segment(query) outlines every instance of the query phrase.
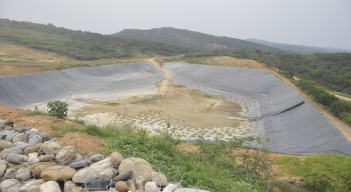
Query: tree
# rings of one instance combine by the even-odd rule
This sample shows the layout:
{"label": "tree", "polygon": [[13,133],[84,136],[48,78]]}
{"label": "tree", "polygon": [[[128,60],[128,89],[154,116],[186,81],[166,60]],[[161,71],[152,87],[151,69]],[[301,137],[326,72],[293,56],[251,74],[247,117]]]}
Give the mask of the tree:
{"label": "tree", "polygon": [[65,102],[60,101],[56,100],[58,101],[52,101],[48,102],[47,106],[48,108],[48,113],[52,116],[62,119],[63,119],[67,118],[67,114],[68,108],[69,105]]}

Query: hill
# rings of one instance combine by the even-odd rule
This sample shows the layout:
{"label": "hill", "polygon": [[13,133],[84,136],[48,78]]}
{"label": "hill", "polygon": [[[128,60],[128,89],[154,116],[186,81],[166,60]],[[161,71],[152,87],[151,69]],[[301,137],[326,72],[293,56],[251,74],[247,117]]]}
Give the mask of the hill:
{"label": "hill", "polygon": [[53,52],[73,58],[81,60],[92,60],[106,58],[119,58],[132,57],[139,53],[146,53],[144,54],[155,53],[161,55],[174,55],[197,51],[190,48],[181,47],[177,45],[155,42],[147,40],[138,40],[95,33],[71,30],[60,27],[56,27],[51,24],[38,24],[27,22],[19,22],[6,19],[0,19],[0,41],[9,42],[16,44],[41,50]]}
{"label": "hill", "polygon": [[181,29],[172,28],[168,27],[163,27],[161,28],[156,28],[148,30],[130,29],[126,29],[120,32],[113,34],[113,36],[123,37],[137,39],[150,40],[158,42],[169,43],[200,50],[203,51],[239,51],[252,52],[258,50],[265,52],[279,52],[294,53],[291,51],[286,51],[264,45],[259,44],[247,41],[234,38],[224,37],[215,36],[197,32]]}
{"label": "hill", "polygon": [[312,47],[306,46],[289,44],[281,43],[277,43],[251,38],[253,39],[245,39],[248,41],[272,47],[279,49],[297,52],[306,54],[309,53],[328,53],[347,52],[351,52],[351,50],[342,49],[330,48],[317,47],[313,46]]}

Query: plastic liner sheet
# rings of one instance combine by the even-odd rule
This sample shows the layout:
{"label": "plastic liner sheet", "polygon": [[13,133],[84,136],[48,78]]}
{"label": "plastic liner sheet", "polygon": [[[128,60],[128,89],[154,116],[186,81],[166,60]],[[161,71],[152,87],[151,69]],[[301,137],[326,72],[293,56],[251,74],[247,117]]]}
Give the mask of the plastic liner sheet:
{"label": "plastic liner sheet", "polygon": [[136,63],[134,64],[124,64],[77,68],[58,71],[53,71],[35,74],[7,77],[0,78],[0,103],[10,107],[21,108],[37,103],[45,103],[54,100],[64,100],[76,95],[111,95],[136,90],[144,90],[157,92],[156,83],[165,78],[161,70],[151,64],[143,63]]}
{"label": "plastic liner sheet", "polygon": [[[306,102],[292,89],[286,84],[268,71],[252,69],[219,67],[179,63],[167,63],[163,65],[168,71],[174,84],[187,86],[192,89],[198,89],[210,94],[222,95],[230,100],[238,102],[249,108],[249,112],[242,115],[259,120],[256,122],[256,135],[261,136],[265,135],[275,142],[271,145],[266,147],[272,151],[280,153],[306,155],[321,153],[336,153],[340,154],[351,155],[351,146],[342,133],[318,112]],[[255,149],[260,147],[254,144]]]}

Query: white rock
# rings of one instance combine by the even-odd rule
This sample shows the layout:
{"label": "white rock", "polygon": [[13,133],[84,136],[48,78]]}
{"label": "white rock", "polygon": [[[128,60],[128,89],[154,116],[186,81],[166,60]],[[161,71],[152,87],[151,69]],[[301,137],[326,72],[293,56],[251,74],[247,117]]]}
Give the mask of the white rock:
{"label": "white rock", "polygon": [[7,157],[7,161],[11,162],[12,163],[19,164],[23,162],[27,161],[27,157],[23,155],[13,154],[12,154]]}
{"label": "white rock", "polygon": [[61,192],[60,188],[57,182],[53,181],[49,181],[40,185],[40,192]]}
{"label": "white rock", "polygon": [[21,167],[23,168],[19,169],[15,177],[16,179],[21,180],[25,180],[29,178],[31,174],[31,171],[27,168]]}
{"label": "white rock", "polygon": [[30,164],[33,164],[41,162],[39,160],[38,153],[29,153],[27,157],[28,158],[27,162]]}
{"label": "white rock", "polygon": [[0,183],[0,187],[1,191],[6,192],[18,192],[20,187],[21,187],[21,185],[18,180],[14,179],[7,179],[5,180]]}
{"label": "white rock", "polygon": [[42,143],[42,138],[38,135],[34,135],[36,136],[31,137],[28,142],[29,145],[34,145]]}
{"label": "white rock", "polygon": [[145,191],[148,192],[160,192],[160,190],[158,186],[157,187],[156,182],[147,182],[145,186]]}
{"label": "white rock", "polygon": [[29,145],[26,143],[22,141],[19,141],[15,143],[10,147],[13,148],[18,148],[22,150],[22,151],[26,148],[30,146],[31,145]]}
{"label": "white rock", "polygon": [[170,184],[168,185],[164,188],[162,192],[174,192],[177,188],[178,190],[179,186],[175,184]]}
{"label": "white rock", "polygon": [[84,184],[85,183],[91,182],[90,181],[98,176],[95,170],[89,167],[79,170],[73,177],[72,180],[74,183]]}
{"label": "white rock", "polygon": [[78,187],[78,185],[71,181],[66,181],[64,184],[64,192],[71,192],[72,190],[72,188],[77,187]]}

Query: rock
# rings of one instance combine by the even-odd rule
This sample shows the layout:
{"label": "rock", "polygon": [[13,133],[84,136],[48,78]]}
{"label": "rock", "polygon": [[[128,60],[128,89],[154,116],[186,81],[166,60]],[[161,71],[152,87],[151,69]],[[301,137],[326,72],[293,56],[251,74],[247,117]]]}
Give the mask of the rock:
{"label": "rock", "polygon": [[49,181],[40,185],[40,192],[61,192],[60,188],[57,182],[53,181]]}
{"label": "rock", "polygon": [[67,165],[68,166],[74,169],[78,169],[80,168],[87,167],[90,163],[91,162],[90,159],[83,159],[81,160],[75,161]]}
{"label": "rock", "polygon": [[3,180],[0,184],[0,187],[1,191],[6,192],[18,192],[21,185],[18,180],[14,179],[7,179]]}
{"label": "rock", "polygon": [[9,148],[11,145],[12,147],[12,142],[4,140],[0,140],[0,150],[3,150]]}
{"label": "rock", "polygon": [[117,170],[113,168],[113,166],[111,162],[111,158],[109,157],[94,164],[89,167],[95,170],[98,175],[98,179],[109,180],[110,180],[117,175],[118,171]]}
{"label": "rock", "polygon": [[129,179],[131,176],[133,172],[130,170],[128,171],[126,171],[126,172],[115,177],[113,179],[114,182],[122,181],[126,181],[129,180]]}
{"label": "rock", "polygon": [[111,183],[108,181],[107,181],[100,179],[93,179],[90,183],[89,187],[89,191],[98,191],[102,190],[106,191],[108,189],[108,185]]}
{"label": "rock", "polygon": [[57,143],[54,141],[47,141],[43,143],[40,147],[38,152],[40,153],[43,152],[47,155],[56,155],[57,152],[61,149],[61,145]]}
{"label": "rock", "polygon": [[33,145],[35,146],[31,146],[24,149],[26,150],[24,150],[25,154],[34,153],[34,152],[37,153],[39,149],[40,145]]}
{"label": "rock", "polygon": [[115,189],[119,192],[125,192],[129,190],[128,186],[126,185],[128,184],[122,181],[120,181],[115,184]]}
{"label": "rock", "polygon": [[22,133],[17,133],[19,134],[15,134],[13,138],[13,143],[20,142],[18,141],[23,141],[24,137],[24,134]]}
{"label": "rock", "polygon": [[44,169],[41,174],[41,178],[45,180],[46,181],[53,181],[59,182],[65,180],[70,180],[76,173],[76,171],[75,170],[71,168],[66,166],[59,165],[57,166],[52,166]]}
{"label": "rock", "polygon": [[75,159],[77,153],[77,149],[76,149],[72,146],[66,146],[64,147],[60,150],[57,152],[55,159],[59,162],[57,163],[67,163],[73,160],[74,159]]}
{"label": "rock", "polygon": [[40,192],[40,185],[44,183],[45,181],[41,179],[37,180],[31,180],[27,182],[21,187],[20,186],[20,190],[22,190],[28,192]]}
{"label": "rock", "polygon": [[74,159],[78,160],[85,159],[85,157],[78,151],[76,155],[76,158]]}
{"label": "rock", "polygon": [[129,180],[133,172],[130,170],[113,178],[113,181],[116,182],[121,181],[125,181]]}
{"label": "rock", "polygon": [[12,154],[22,154],[22,150],[17,148],[12,148],[8,149],[4,149],[4,150],[0,152],[0,158],[3,159],[7,159],[8,156]]}
{"label": "rock", "polygon": [[73,176],[72,181],[75,183],[83,184],[86,183],[90,182],[90,181],[98,176],[94,169],[92,169],[88,167],[80,170]]}
{"label": "rock", "polygon": [[22,150],[22,151],[26,148],[30,146],[26,143],[22,141],[17,141],[19,142],[14,143],[11,148],[18,148]]}
{"label": "rock", "polygon": [[52,162],[48,163],[38,163],[31,165],[28,166],[28,167],[31,171],[32,174],[37,178],[39,178],[43,170],[46,168],[57,165],[57,163],[55,162]]}
{"label": "rock", "polygon": [[38,153],[29,153],[27,157],[28,158],[27,162],[30,164],[40,163],[38,162],[40,162],[38,157]]}
{"label": "rock", "polygon": [[8,126],[3,129],[6,130],[11,131],[16,129],[10,126]]}
{"label": "rock", "polygon": [[110,187],[109,190],[109,192],[120,192],[118,191],[114,188],[114,187]]}
{"label": "rock", "polygon": [[21,133],[25,130],[22,128],[18,127],[14,130],[17,132]]}
{"label": "rock", "polygon": [[65,181],[64,186],[64,192],[72,192],[72,188],[77,187],[78,187],[78,185],[71,181]]}
{"label": "rock", "polygon": [[126,183],[128,188],[129,188],[129,191],[134,191],[132,192],[137,191],[137,188],[135,184],[135,180],[129,180],[124,183]]}
{"label": "rock", "polygon": [[38,135],[37,135],[33,136],[33,137],[29,139],[28,144],[30,145],[34,145],[42,143],[42,138]]}
{"label": "rock", "polygon": [[115,166],[119,166],[124,159],[122,155],[121,154],[117,152],[113,152],[111,155],[111,161],[114,167]]}
{"label": "rock", "polygon": [[160,190],[158,186],[157,186],[155,182],[147,182],[145,186],[145,191],[148,192],[160,192]]}
{"label": "rock", "polygon": [[7,161],[5,160],[1,160],[0,163],[0,177],[2,177],[5,172],[7,168]]}
{"label": "rock", "polygon": [[39,157],[39,162],[48,162],[55,161],[55,156],[53,155],[42,155],[40,156]]}
{"label": "rock", "polygon": [[31,127],[25,127],[23,128],[25,132],[28,132],[32,129],[34,128]]}
{"label": "rock", "polygon": [[21,180],[26,180],[30,177],[31,173],[29,169],[27,168],[21,167],[23,168],[19,169],[15,177],[16,179]]}
{"label": "rock", "polygon": [[14,126],[14,122],[10,119],[8,120],[4,123],[4,125],[12,127]]}
{"label": "rock", "polygon": [[25,155],[12,154],[7,157],[7,161],[8,161],[15,164],[19,164],[23,162],[27,161],[27,157],[23,156]]}
{"label": "rock", "polygon": [[13,140],[14,134],[12,132],[7,131],[5,131],[9,133],[7,134],[5,140],[8,141],[12,142]]}
{"label": "rock", "polygon": [[0,135],[0,139],[3,140],[5,140],[7,136],[8,135]]}
{"label": "rock", "polygon": [[211,191],[197,189],[189,188],[179,188],[174,191],[175,192],[209,192]]}
{"label": "rock", "polygon": [[151,181],[151,178],[149,177],[138,176],[136,179],[136,186],[138,190],[145,191],[145,186],[147,182]]}
{"label": "rock", "polygon": [[39,135],[42,139],[42,141],[47,141],[51,140],[51,137],[46,133],[42,133]]}
{"label": "rock", "polygon": [[164,188],[162,192],[173,192],[177,189],[181,187],[175,184],[170,184],[168,185]]}
{"label": "rock", "polygon": [[[83,188],[79,187],[73,187],[72,190],[72,192],[79,192],[83,191]],[[89,191],[90,191],[90,190],[89,189]]]}
{"label": "rock", "polygon": [[96,154],[91,157],[90,158],[91,161],[93,162],[97,162],[102,160],[105,159],[105,156],[101,154]]}
{"label": "rock", "polygon": [[39,134],[39,130],[37,129],[31,129],[29,132],[30,134],[37,135]]}
{"label": "rock", "polygon": [[15,176],[17,173],[19,171],[13,168],[8,168],[6,171],[5,175],[4,176],[5,178],[14,179],[15,179]]}
{"label": "rock", "polygon": [[138,177],[136,176],[141,176],[148,177],[152,175],[153,169],[151,165],[146,160],[139,158],[127,158],[122,161],[119,167],[119,173],[122,174],[130,170],[134,171],[133,172],[131,176],[132,179]]}
{"label": "rock", "polygon": [[162,173],[156,172],[152,172],[152,181],[157,183],[155,184],[158,186],[167,186],[168,184],[167,177]]}

